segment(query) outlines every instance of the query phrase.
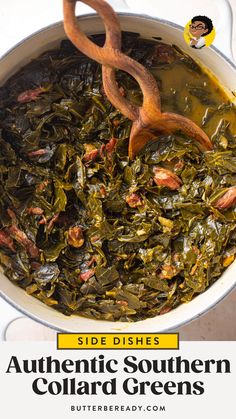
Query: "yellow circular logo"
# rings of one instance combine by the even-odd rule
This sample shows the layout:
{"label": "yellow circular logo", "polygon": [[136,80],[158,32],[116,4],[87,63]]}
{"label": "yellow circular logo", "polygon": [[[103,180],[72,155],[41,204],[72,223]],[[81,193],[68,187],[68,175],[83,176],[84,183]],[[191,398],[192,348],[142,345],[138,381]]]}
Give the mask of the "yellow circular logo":
{"label": "yellow circular logo", "polygon": [[205,47],[209,47],[213,42],[215,38],[216,33],[211,19],[205,16],[200,16],[200,15],[192,18],[186,25],[184,31],[184,38],[187,44],[191,47],[197,49],[201,49]]}

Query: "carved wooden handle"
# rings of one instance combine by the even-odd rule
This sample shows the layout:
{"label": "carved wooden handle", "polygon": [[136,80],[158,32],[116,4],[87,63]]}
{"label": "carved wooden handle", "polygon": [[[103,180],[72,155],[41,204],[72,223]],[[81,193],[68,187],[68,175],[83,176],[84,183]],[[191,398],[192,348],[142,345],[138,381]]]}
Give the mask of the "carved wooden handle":
{"label": "carved wooden handle", "polygon": [[[133,122],[129,145],[129,157],[133,158],[149,140],[157,136],[157,133],[171,133],[177,130],[181,130],[189,136],[195,138],[201,145],[203,149],[212,149],[212,143],[204,132],[198,126],[188,119],[182,116],[171,113],[161,113],[160,96],[159,90],[155,79],[149,71],[139,63],[121,52],[121,31],[118,19],[116,14],[109,4],[104,0],[79,0],[96,10],[103,20],[105,25],[106,37],[105,43],[103,47],[97,46],[80,30],[75,13],[75,7],[77,0],[63,0],[64,8],[64,23],[65,31],[69,38],[76,47],[86,55],[102,65],[103,85],[106,94],[111,103]],[[116,81],[115,69],[119,69],[128,73],[138,82],[143,94],[143,103],[141,107],[135,105],[122,96]]]}
{"label": "carved wooden handle", "polygon": [[139,108],[130,102],[121,95],[115,77],[115,68],[125,71],[135,78],[139,84],[143,94],[143,108],[151,113],[152,107],[156,113],[157,108],[160,112],[160,96],[158,87],[155,79],[147,69],[131,58],[121,52],[121,31],[119,22],[116,14],[109,4],[102,0],[79,0],[96,10],[103,20],[105,25],[106,33],[106,40],[104,46],[100,47],[96,45],[80,30],[75,14],[75,8],[76,0],[64,0],[64,25],[66,33],[76,47],[86,55],[103,65],[103,79],[104,89],[111,103],[117,108],[126,116],[133,121],[138,118]]}

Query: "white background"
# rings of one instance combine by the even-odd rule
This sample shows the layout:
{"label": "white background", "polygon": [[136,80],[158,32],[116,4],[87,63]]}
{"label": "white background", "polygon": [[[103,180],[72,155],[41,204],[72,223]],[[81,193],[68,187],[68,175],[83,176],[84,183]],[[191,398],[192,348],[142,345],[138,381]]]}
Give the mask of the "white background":
{"label": "white background", "polygon": [[[187,419],[211,418],[218,419],[225,417],[229,419],[235,418],[236,342],[227,343],[203,342],[181,342],[180,350],[172,351],[155,350],[117,351],[103,350],[106,359],[116,358],[119,362],[120,368],[118,374],[67,374],[68,378],[76,377],[78,381],[85,380],[89,381],[106,380],[116,376],[118,384],[118,394],[114,396],[99,395],[95,396],[53,396],[49,395],[41,396],[34,394],[31,388],[33,379],[43,376],[50,381],[66,378],[66,374],[5,374],[12,355],[17,355],[19,362],[23,359],[38,359],[42,357],[49,356],[59,359],[88,359],[101,354],[100,350],[88,351],[57,351],[54,343],[25,343],[20,344],[0,343],[1,355],[0,370],[1,405],[0,412],[2,418],[9,419],[17,418],[28,419],[39,419],[46,418],[67,419],[78,418],[87,419],[126,418],[147,419],[155,418],[172,419],[176,418]],[[230,359],[232,374],[168,374],[142,373],[128,374],[122,371],[124,356],[132,355],[139,359],[167,359],[178,356],[191,360],[198,359],[204,360],[211,359]],[[122,391],[122,384],[125,379],[134,375],[139,381],[173,381],[177,382],[184,381],[203,381],[205,385],[205,394],[198,396],[173,396],[148,394],[144,396],[137,395],[129,396]],[[127,405],[140,405],[144,408],[149,405],[165,405],[167,411],[163,412],[117,413],[94,412],[90,413],[71,412],[69,407],[73,405],[100,405],[104,404]]]}

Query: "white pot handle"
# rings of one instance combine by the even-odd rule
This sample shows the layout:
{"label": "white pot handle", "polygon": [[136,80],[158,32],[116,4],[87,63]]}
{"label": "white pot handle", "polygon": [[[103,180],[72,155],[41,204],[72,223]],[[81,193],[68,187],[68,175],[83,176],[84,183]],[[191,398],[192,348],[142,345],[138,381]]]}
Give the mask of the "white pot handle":
{"label": "white pot handle", "polygon": [[215,46],[229,58],[233,61],[232,44],[232,28],[233,20],[232,9],[229,0],[195,0],[191,2],[188,0],[181,0],[181,12],[177,0],[165,0],[164,4],[162,0],[107,0],[113,8],[117,11],[143,14],[162,19],[168,20],[183,26],[195,15],[206,15],[213,19],[214,25],[216,29],[216,37],[213,44]]}
{"label": "white pot handle", "polygon": [[233,15],[232,8],[230,4],[229,0],[217,0],[217,4],[221,18],[217,31],[216,44],[217,42],[217,48],[222,52],[229,58],[232,60],[234,60],[232,49],[232,42],[233,20]]}

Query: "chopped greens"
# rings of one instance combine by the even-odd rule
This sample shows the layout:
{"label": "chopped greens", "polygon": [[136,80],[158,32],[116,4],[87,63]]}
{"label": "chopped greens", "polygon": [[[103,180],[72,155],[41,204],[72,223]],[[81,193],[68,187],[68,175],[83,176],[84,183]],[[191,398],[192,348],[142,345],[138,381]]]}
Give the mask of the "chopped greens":
{"label": "chopped greens", "polygon": [[[67,41],[62,41],[60,48],[43,54],[14,75],[0,90],[0,262],[8,278],[31,295],[67,315],[75,314],[97,319],[116,321],[136,321],[166,313],[180,304],[189,301],[210,286],[234,260],[236,255],[236,117],[235,108],[220,89],[189,56],[176,47],[154,40],[143,40],[135,33],[124,33],[122,46],[125,52],[148,67],[158,81],[164,110],[178,112],[201,124],[214,143],[213,151],[202,154],[195,143],[181,134],[160,137],[148,144],[134,161],[129,161],[127,151],[131,123],[110,104],[103,90],[100,66],[83,55]],[[117,72],[117,78],[122,94],[137,104],[141,104],[142,96],[135,81],[125,73]],[[104,36],[93,36],[95,42],[102,44]]]}

